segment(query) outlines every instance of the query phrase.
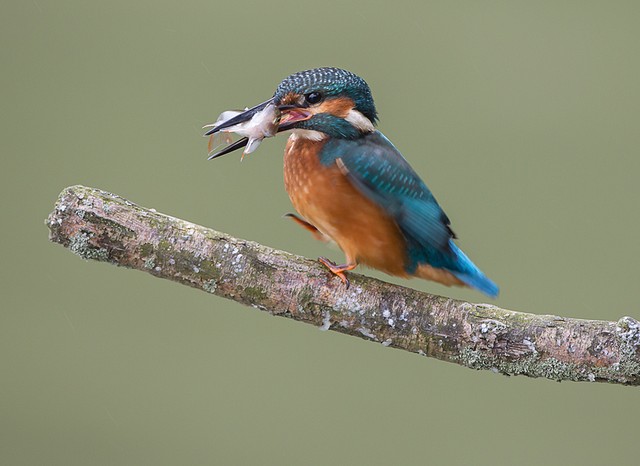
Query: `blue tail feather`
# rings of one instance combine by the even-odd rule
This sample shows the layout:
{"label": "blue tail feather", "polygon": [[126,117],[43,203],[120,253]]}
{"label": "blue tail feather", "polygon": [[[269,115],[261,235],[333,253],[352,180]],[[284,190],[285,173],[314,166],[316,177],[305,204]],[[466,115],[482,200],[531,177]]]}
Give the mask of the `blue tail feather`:
{"label": "blue tail feather", "polygon": [[484,275],[480,269],[450,240],[451,251],[455,254],[455,267],[446,267],[452,274],[469,286],[474,288],[482,292],[492,298],[496,298],[499,293],[499,288],[494,282]]}

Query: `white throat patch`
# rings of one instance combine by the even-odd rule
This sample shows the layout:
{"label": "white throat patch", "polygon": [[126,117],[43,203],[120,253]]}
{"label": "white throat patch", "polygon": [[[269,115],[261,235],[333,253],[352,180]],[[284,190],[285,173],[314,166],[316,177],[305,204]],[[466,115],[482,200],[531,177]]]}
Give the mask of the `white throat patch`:
{"label": "white throat patch", "polygon": [[319,131],[304,129],[293,129],[290,137],[292,140],[301,139],[305,139],[313,141],[320,141],[326,138],[327,136],[326,134]]}

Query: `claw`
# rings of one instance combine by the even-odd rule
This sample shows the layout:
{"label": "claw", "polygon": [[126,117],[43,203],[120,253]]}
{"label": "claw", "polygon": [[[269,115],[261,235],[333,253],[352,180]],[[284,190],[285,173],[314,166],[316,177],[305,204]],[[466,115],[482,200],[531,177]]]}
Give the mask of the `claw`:
{"label": "claw", "polygon": [[337,265],[332,261],[323,257],[321,257],[317,260],[328,268],[330,272],[339,277],[345,285],[346,289],[348,289],[351,283],[344,272],[352,270],[358,266],[355,262],[342,265]]}

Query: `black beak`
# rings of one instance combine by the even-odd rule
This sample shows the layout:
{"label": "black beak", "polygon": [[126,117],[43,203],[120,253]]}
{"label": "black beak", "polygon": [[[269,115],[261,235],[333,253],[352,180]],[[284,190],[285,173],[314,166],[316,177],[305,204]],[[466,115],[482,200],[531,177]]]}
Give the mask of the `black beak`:
{"label": "black beak", "polygon": [[[245,111],[215,126],[206,132],[203,136],[210,136],[220,131],[233,126],[250,120],[256,114],[263,110],[269,105],[273,103],[273,98],[268,100]],[[309,118],[311,114],[307,113],[293,105],[280,105],[277,109],[281,112],[288,113],[291,111],[299,110],[297,113],[289,115],[278,127],[277,132],[285,131],[292,128],[296,122]],[[250,138],[244,137],[237,141],[210,155],[207,160],[211,160],[222,156],[244,147],[248,144]]]}
{"label": "black beak", "polygon": [[[208,136],[216,133],[223,129],[248,121],[257,113],[263,110],[268,105],[273,102],[273,98],[268,100],[245,111],[228,120],[222,122],[218,125],[213,127],[204,134],[204,136]],[[236,148],[242,147],[241,145]]]}
{"label": "black beak", "polygon": [[[207,160],[211,160],[227,154],[246,146],[248,142],[248,138],[244,137],[220,150],[209,156]],[[206,134],[211,134],[210,132]]]}

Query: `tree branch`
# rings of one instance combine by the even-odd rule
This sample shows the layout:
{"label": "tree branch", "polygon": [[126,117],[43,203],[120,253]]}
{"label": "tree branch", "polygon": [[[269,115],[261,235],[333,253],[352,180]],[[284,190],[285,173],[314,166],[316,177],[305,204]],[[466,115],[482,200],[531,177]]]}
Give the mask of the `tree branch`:
{"label": "tree branch", "polygon": [[351,286],[347,291],[339,279],[330,275],[323,266],[312,260],[237,238],[138,206],[116,195],[93,188],[74,186],[63,191],[47,221],[51,240],[63,245],[82,258],[96,260],[145,271],[157,277],[168,279],[278,315],[427,356],[477,369],[486,369],[509,375],[519,374],[556,380],[598,381],[640,386],[640,323],[631,317],[623,317],[617,322],[573,319],[550,315],[537,315],[506,310],[487,304],[474,304],[420,292],[350,272]]}

